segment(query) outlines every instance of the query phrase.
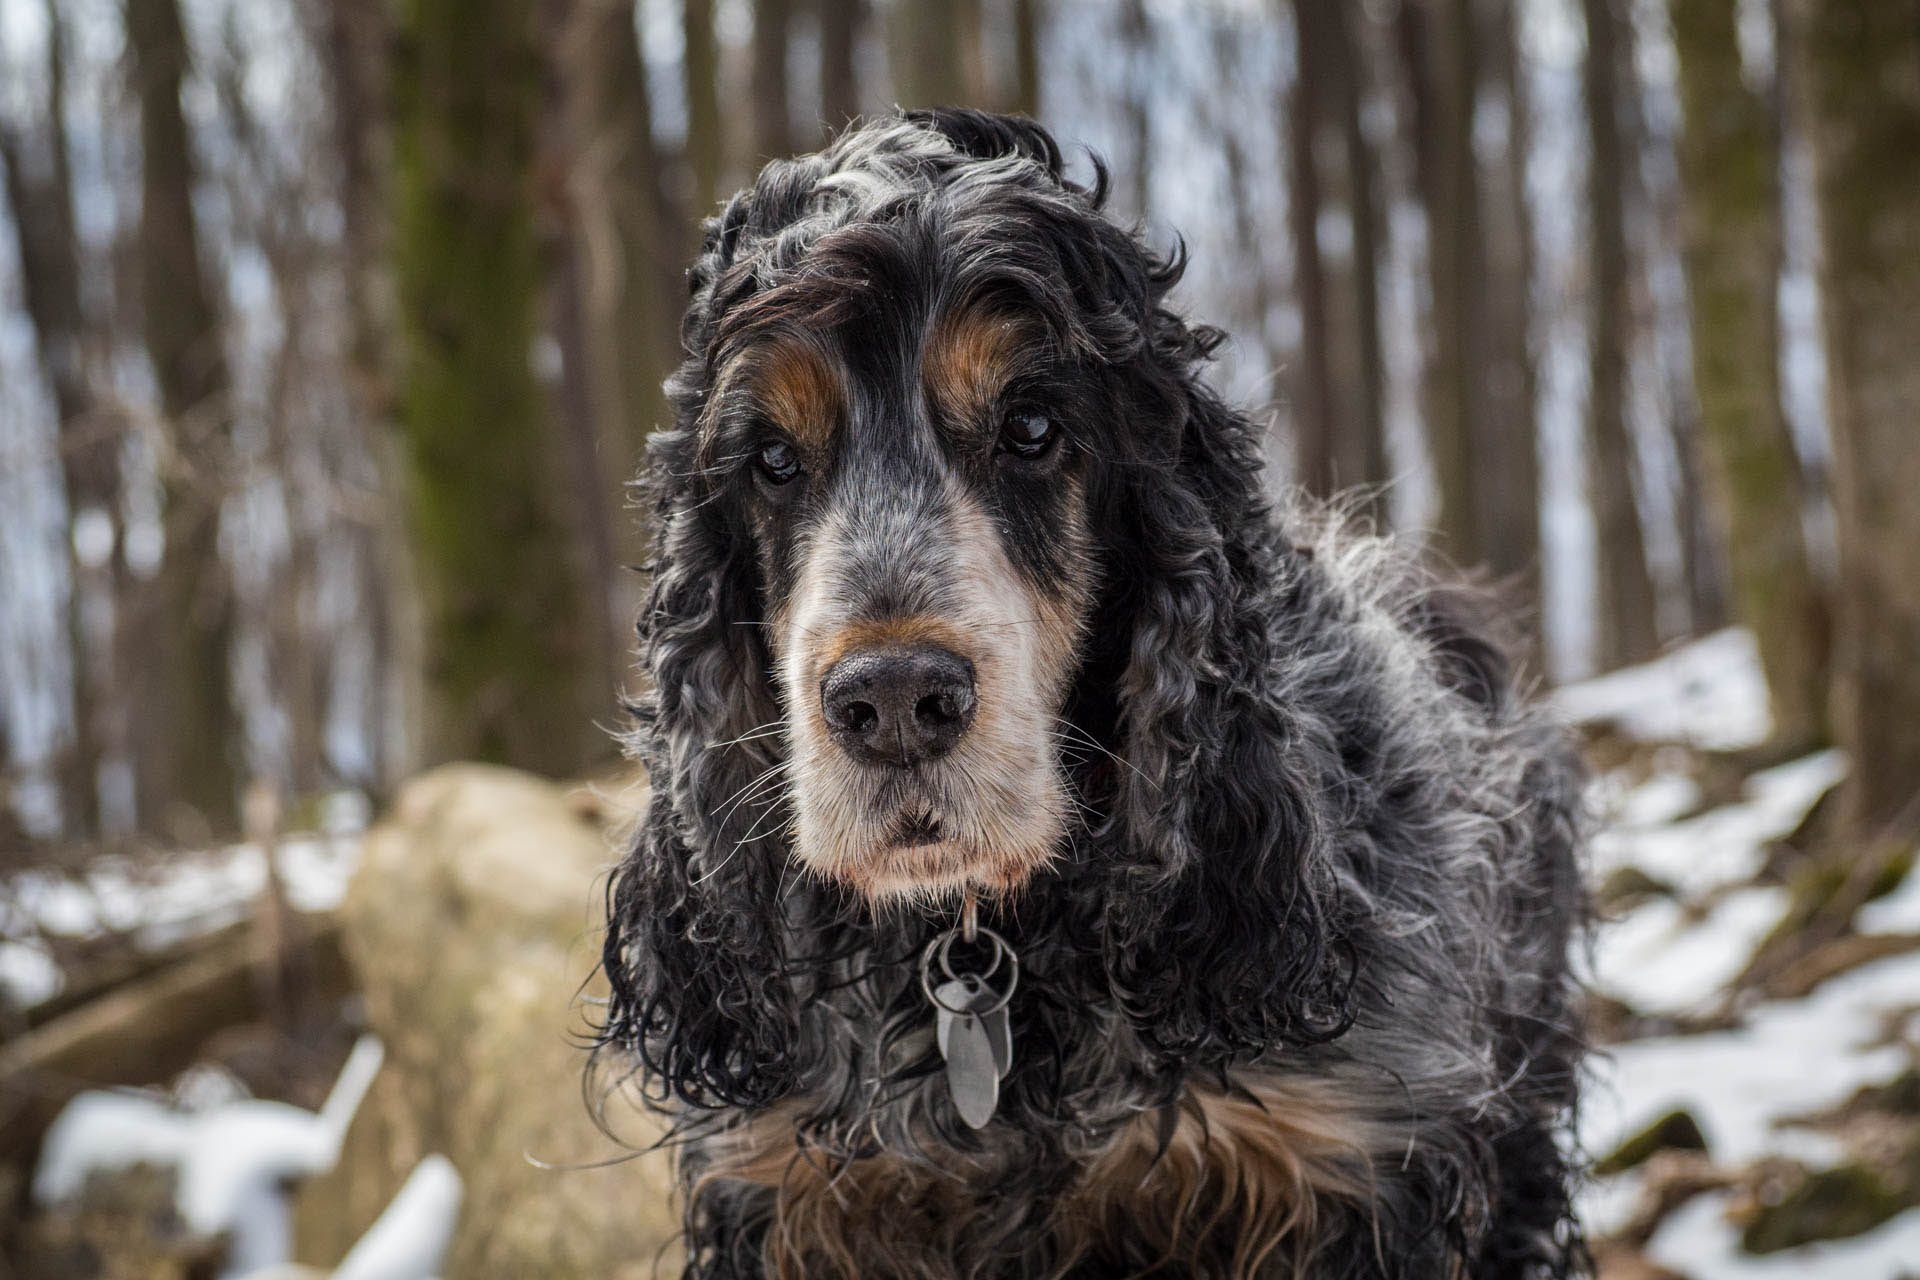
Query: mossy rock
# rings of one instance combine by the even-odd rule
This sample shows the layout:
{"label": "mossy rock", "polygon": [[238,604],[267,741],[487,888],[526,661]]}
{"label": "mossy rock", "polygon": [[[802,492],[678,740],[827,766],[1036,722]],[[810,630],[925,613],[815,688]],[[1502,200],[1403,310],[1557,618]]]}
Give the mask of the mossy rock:
{"label": "mossy rock", "polygon": [[1848,1164],[1814,1172],[1777,1203],[1762,1206],[1745,1226],[1741,1247],[1750,1254],[1765,1254],[1819,1241],[1847,1238],[1872,1230],[1912,1205],[1913,1199],[1879,1172],[1863,1165]]}
{"label": "mossy rock", "polygon": [[1708,1151],[1707,1141],[1693,1116],[1683,1108],[1665,1114],[1625,1140],[1610,1154],[1595,1164],[1593,1171],[1596,1176],[1613,1176],[1638,1167],[1658,1152],[1671,1150]]}

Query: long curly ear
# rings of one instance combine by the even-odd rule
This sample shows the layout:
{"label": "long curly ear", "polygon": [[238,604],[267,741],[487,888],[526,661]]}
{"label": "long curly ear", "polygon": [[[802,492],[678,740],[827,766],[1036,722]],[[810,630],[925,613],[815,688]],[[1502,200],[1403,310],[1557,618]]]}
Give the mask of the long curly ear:
{"label": "long curly ear", "polygon": [[1194,368],[1218,340],[1155,308],[1130,404],[1168,419],[1137,434],[1176,455],[1125,468],[1129,528],[1119,539],[1117,576],[1133,584],[1114,603],[1111,621],[1128,639],[1117,690],[1118,772],[1109,832],[1126,886],[1109,897],[1105,945],[1109,984],[1143,1040],[1171,1058],[1216,1062],[1277,1045],[1325,1040],[1345,1028],[1350,966],[1340,942],[1331,877],[1316,850],[1320,838],[1311,749],[1272,687],[1281,592],[1313,590],[1308,575],[1287,576],[1290,556],[1259,496],[1257,440],[1252,422],[1228,409],[1199,382]]}
{"label": "long curly ear", "polygon": [[633,750],[648,770],[651,792],[647,814],[608,890],[608,928],[601,959],[611,990],[598,1046],[638,1056],[653,1094],[697,1106],[760,1105],[791,1090],[798,1073],[799,1005],[786,956],[778,887],[785,862],[780,716],[760,627],[764,602],[755,557],[720,479],[701,466],[696,425],[706,403],[710,371],[705,360],[716,322],[744,273],[730,270],[751,203],[743,194],[708,224],[705,251],[691,273],[693,297],[682,331],[690,356],[668,383],[677,425],[652,437],[643,487],[651,490],[656,535],[650,593],[639,624],[641,655],[652,686],[634,703]]}
{"label": "long curly ear", "polygon": [[677,431],[657,441],[652,469],[663,490],[654,580],[639,632],[653,688],[636,703],[636,744],[653,786],[647,812],[632,849],[610,883],[603,965],[612,990],[600,1042],[636,1053],[657,1091],[696,1106],[760,1105],[789,1091],[795,1076],[800,1011],[782,951],[777,890],[782,864],[778,737],[768,729],[777,719],[756,627],[760,606],[748,548],[737,546],[711,501],[688,500],[689,441]]}

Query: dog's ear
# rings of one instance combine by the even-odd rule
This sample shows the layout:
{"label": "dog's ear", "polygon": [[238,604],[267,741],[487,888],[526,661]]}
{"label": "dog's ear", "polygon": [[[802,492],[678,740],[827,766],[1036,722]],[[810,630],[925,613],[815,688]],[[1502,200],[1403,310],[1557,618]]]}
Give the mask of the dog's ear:
{"label": "dog's ear", "polygon": [[1108,831],[1120,884],[1107,900],[1105,949],[1110,988],[1146,1043],[1183,1062],[1208,1061],[1336,1035],[1345,1025],[1349,972],[1327,859],[1318,855],[1317,750],[1310,731],[1292,722],[1271,659],[1283,643],[1272,592],[1311,588],[1285,579],[1286,554],[1259,495],[1258,433],[1199,383],[1194,363],[1212,340],[1160,312],[1132,402],[1174,419],[1141,427],[1140,436],[1161,435],[1177,456],[1125,469],[1127,522],[1114,575],[1130,583],[1111,617],[1127,638],[1116,695],[1118,769]]}
{"label": "dog's ear", "polygon": [[603,966],[611,988],[600,1043],[638,1056],[660,1089],[692,1105],[760,1105],[789,1091],[795,1076],[800,1013],[782,950],[776,887],[785,856],[778,838],[785,788],[765,785],[781,765],[777,735],[763,731],[778,719],[759,630],[759,590],[751,553],[700,479],[689,429],[657,434],[649,468],[659,491],[659,531],[651,591],[639,628],[652,688],[635,703],[637,752],[648,769],[652,790],[648,810],[628,855],[610,883]]}

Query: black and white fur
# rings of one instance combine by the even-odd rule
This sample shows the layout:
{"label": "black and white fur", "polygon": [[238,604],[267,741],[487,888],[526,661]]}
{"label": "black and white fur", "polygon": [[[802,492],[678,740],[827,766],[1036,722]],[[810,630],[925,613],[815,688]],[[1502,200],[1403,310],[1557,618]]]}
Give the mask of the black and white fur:
{"label": "black and white fur", "polygon": [[[709,225],[684,328],[688,359],[669,383],[677,418],[651,449],[655,560],[641,631],[648,680],[632,741],[654,787],[643,825],[611,885],[604,966],[612,988],[595,1063],[669,1116],[685,1190],[690,1276],[1024,1277],[1045,1275],[1559,1278],[1584,1272],[1566,1137],[1581,1049],[1567,958],[1587,911],[1578,869],[1580,773],[1565,737],[1521,699],[1474,595],[1443,582],[1382,539],[1346,533],[1322,513],[1262,496],[1258,428],[1200,379],[1219,334],[1176,317],[1162,302],[1181,271],[1101,213],[1106,181],[1069,182],[1053,139],[1024,120],[947,110],[891,116],[854,128],[818,154],[772,164]],[[1005,711],[969,762],[896,770],[844,760],[809,725],[825,636],[907,615],[956,618],[977,655],[982,704],[1004,694]],[[953,1113],[912,962],[970,888],[1022,958],[1024,978],[1011,1010],[1016,1058],[993,1123],[976,1133]],[[944,325],[963,312],[1021,328],[975,409],[935,395],[926,371]],[[825,382],[823,418],[794,428],[755,396],[767,353],[785,343]],[[1009,409],[1047,414],[1061,436],[1041,466],[1010,458],[994,432]],[[923,877],[896,820],[911,810],[940,830]],[[767,458],[800,460],[795,480],[770,480]]]}

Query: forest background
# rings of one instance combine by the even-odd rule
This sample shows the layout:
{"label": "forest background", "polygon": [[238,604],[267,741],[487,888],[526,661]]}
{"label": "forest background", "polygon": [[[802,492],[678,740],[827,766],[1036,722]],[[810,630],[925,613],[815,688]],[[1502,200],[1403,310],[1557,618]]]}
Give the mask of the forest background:
{"label": "forest background", "polygon": [[[481,759],[564,779],[613,769],[647,548],[627,487],[656,423],[700,223],[768,159],[814,148],[856,114],[956,102],[1030,113],[1056,132],[1083,177],[1092,150],[1115,172],[1114,212],[1163,248],[1183,236],[1193,261],[1176,304],[1230,332],[1220,384],[1267,415],[1274,480],[1328,496],[1507,591],[1543,686],[1614,670],[1735,626],[1766,677],[1765,731],[1703,774],[1724,780],[1837,746],[1849,771],[1795,839],[1794,903],[1771,970],[1850,933],[1856,912],[1906,875],[1920,817],[1920,24],[1901,0],[134,0],[0,0],[0,877],[85,875],[102,860],[214,847],[252,826],[313,826],[343,801],[375,813],[427,766]],[[0,950],[72,974],[103,945],[3,911]],[[9,1028],[47,1019],[15,986]]]}

